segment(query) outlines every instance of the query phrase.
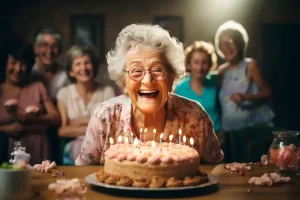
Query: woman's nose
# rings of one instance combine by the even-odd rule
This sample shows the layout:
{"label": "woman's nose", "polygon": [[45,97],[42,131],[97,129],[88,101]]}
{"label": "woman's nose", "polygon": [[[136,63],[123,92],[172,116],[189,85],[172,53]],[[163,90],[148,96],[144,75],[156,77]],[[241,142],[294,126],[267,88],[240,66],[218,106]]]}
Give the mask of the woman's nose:
{"label": "woman's nose", "polygon": [[143,84],[147,84],[153,82],[154,79],[153,78],[151,72],[146,70],[145,75],[141,81]]}

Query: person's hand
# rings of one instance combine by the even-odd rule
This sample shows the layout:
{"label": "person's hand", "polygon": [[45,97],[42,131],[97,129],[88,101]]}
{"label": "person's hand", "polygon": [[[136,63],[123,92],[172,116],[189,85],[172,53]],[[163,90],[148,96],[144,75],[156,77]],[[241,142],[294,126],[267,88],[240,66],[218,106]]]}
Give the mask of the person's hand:
{"label": "person's hand", "polygon": [[243,94],[239,93],[235,93],[230,96],[230,100],[238,104],[243,102],[244,101]]}
{"label": "person's hand", "polygon": [[17,122],[16,122],[6,125],[6,129],[5,132],[10,136],[17,136],[21,133],[20,132],[24,130],[24,126],[21,124]]}

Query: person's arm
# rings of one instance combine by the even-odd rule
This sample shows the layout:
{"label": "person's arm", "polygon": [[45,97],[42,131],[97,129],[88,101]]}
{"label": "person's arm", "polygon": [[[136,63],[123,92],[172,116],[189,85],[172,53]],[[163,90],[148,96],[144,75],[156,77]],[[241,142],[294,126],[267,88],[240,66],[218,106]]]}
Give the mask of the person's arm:
{"label": "person's arm", "polygon": [[24,130],[24,126],[21,124],[17,122],[12,122],[14,123],[4,124],[0,125],[0,131],[5,132],[10,136],[15,136],[19,135],[20,132]]}
{"label": "person's arm", "polygon": [[62,120],[61,126],[59,129],[58,133],[60,137],[76,137],[80,135],[84,135],[86,131],[87,126],[88,125],[83,122],[87,122],[89,120],[85,119],[85,121],[78,119],[79,120],[75,120],[71,123],[70,124],[67,112],[67,108],[63,102],[58,99],[57,102],[58,109],[61,117],[61,122]]}
{"label": "person's arm", "polygon": [[78,157],[75,161],[75,165],[91,165],[100,164],[100,160],[102,155],[103,145],[104,145],[100,138],[104,135],[100,134],[103,132],[103,128],[100,118],[99,120],[96,116],[92,116],[89,124],[87,128],[86,134],[81,148],[81,151]]}
{"label": "person's arm", "polygon": [[217,163],[221,162],[224,158],[224,154],[222,150],[220,149],[220,145],[217,137],[215,133],[214,134],[213,124],[207,114],[205,118],[202,118],[200,129],[202,129],[202,142],[200,147],[201,149],[201,153],[202,157],[201,160],[205,163]]}
{"label": "person's arm", "polygon": [[248,65],[248,77],[255,82],[259,89],[259,92],[256,94],[243,94],[242,96],[243,100],[256,101],[268,99],[270,99],[272,95],[272,91],[271,88],[267,82],[264,78],[261,70],[257,64],[256,61],[252,60]]}

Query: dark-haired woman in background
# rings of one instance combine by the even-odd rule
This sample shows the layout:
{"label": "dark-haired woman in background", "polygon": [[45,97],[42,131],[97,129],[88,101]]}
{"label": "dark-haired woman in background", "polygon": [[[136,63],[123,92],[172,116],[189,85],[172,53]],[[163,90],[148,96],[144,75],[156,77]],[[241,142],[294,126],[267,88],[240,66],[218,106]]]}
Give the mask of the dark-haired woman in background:
{"label": "dark-haired woman in background", "polygon": [[0,129],[1,133],[5,132],[9,138],[9,153],[12,149],[12,146],[15,141],[20,141],[26,148],[28,153],[31,154],[31,164],[41,163],[44,159],[49,159],[48,139],[45,131],[48,125],[53,124],[59,124],[60,120],[59,115],[55,107],[52,103],[43,84],[39,82],[29,82],[25,77],[31,69],[27,68],[33,65],[34,59],[33,48],[29,45],[21,43],[6,46],[2,52],[5,63],[0,67],[5,67],[5,74],[4,81],[0,86]]}
{"label": "dark-haired woman in background", "polygon": [[63,164],[69,165],[74,164],[75,159],[77,158],[80,152],[86,129],[93,111],[100,102],[105,101],[115,96],[113,88],[109,86],[105,86],[95,82],[94,78],[96,77],[100,62],[95,50],[91,47],[87,46],[77,46],[77,45],[70,48],[66,55],[66,62],[65,67],[70,79],[74,83],[60,89],[57,95],[57,104],[62,120],[62,125],[59,131],[59,137],[74,138],[76,139],[67,144],[66,144],[64,149]]}

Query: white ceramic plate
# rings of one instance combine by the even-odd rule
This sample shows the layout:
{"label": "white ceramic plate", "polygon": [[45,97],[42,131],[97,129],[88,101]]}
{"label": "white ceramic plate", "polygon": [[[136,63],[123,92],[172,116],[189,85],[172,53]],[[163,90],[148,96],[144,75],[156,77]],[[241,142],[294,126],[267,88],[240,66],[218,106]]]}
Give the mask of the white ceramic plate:
{"label": "white ceramic plate", "polygon": [[203,188],[214,185],[218,184],[218,182],[217,177],[210,174],[208,174],[209,181],[206,183],[200,185],[194,186],[179,187],[167,188],[144,188],[128,187],[112,185],[107,184],[103,183],[97,181],[96,176],[96,172],[85,177],[85,182],[86,182],[92,185],[101,187],[106,188],[121,190],[134,191],[168,191],[177,190],[175,191],[182,190],[187,190],[192,189]]}

